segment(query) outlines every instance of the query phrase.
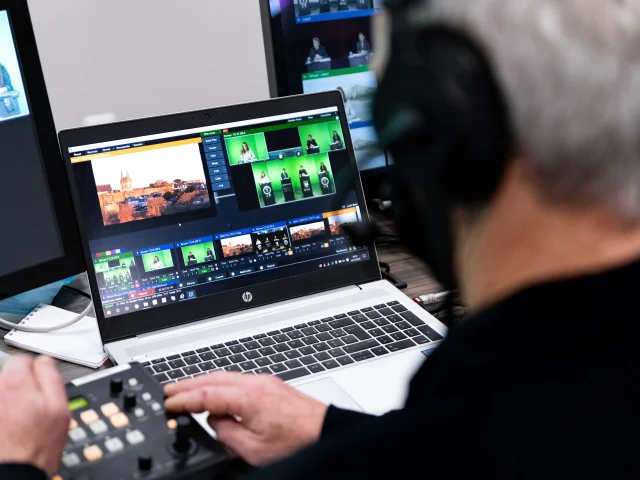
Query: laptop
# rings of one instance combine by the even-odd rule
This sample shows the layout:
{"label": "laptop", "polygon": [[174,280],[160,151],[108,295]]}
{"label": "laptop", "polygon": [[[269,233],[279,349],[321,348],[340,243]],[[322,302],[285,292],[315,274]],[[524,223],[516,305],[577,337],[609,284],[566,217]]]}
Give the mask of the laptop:
{"label": "laptop", "polygon": [[[163,384],[222,370],[277,376],[305,393],[328,404],[379,415],[404,405],[410,378],[446,334],[446,327],[381,278],[375,245],[355,245],[342,228],[343,224],[369,221],[342,98],[336,91],[63,131],[60,140],[77,212],[97,320],[106,352],[116,365],[138,361]],[[319,152],[309,155],[305,147],[309,133],[319,141]],[[342,136],[344,149],[330,148],[333,131]]]}

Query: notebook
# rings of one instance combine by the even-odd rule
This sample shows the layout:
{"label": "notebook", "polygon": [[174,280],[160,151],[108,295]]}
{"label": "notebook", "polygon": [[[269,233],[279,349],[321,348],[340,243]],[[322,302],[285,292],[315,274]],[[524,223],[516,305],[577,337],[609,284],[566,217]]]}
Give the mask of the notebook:
{"label": "notebook", "polygon": [[[95,369],[101,367],[107,360],[95,318],[87,316],[75,324],[60,330],[48,333],[30,333],[13,330],[4,337],[5,343],[11,346],[49,356]],[[40,304],[18,324],[33,327],[45,327],[61,323],[70,319],[77,314],[48,305]]]}

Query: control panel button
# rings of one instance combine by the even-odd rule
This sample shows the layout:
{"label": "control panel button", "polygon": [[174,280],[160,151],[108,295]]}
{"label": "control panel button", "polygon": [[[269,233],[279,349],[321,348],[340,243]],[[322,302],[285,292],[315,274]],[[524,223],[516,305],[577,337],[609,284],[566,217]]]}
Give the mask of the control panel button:
{"label": "control panel button", "polygon": [[134,387],[138,385],[139,383],[137,379],[135,378],[130,378],[128,381],[128,383],[130,387]]}
{"label": "control panel button", "polygon": [[105,433],[108,429],[107,425],[106,424],[103,420],[99,420],[89,425],[89,427],[91,430],[95,435],[99,435]]}
{"label": "control panel button", "polygon": [[102,414],[106,417],[109,418],[116,414],[120,412],[120,410],[116,404],[112,402],[102,405],[101,410]]}
{"label": "control panel button", "polygon": [[110,418],[110,420],[112,424],[115,428],[121,428],[126,426],[129,424],[129,420],[127,416],[123,413],[119,413]]}
{"label": "control panel button", "polygon": [[81,463],[81,460],[79,456],[75,453],[69,453],[64,455],[63,454],[62,461],[63,465],[68,468],[74,467],[75,466]]}
{"label": "control panel button", "polygon": [[170,430],[174,430],[176,429],[178,425],[177,420],[173,419],[169,419],[167,422],[167,425]]}
{"label": "control panel button", "polygon": [[131,445],[135,445],[144,442],[145,438],[143,434],[139,430],[136,430],[129,432],[125,435],[127,440]]}
{"label": "control panel button", "polygon": [[150,471],[152,468],[152,464],[153,464],[151,455],[143,454],[138,457],[138,467],[140,471]]}
{"label": "control panel button", "polygon": [[173,448],[178,452],[184,454],[188,452],[190,447],[190,440],[189,438],[190,434],[189,429],[191,425],[191,421],[190,417],[185,416],[181,416],[177,418],[177,426],[175,440],[173,444]]}
{"label": "control panel button", "polygon": [[144,410],[141,408],[136,408],[134,411],[134,415],[138,418],[143,417],[145,414]]}
{"label": "control panel button", "polygon": [[77,428],[78,428],[78,424],[76,420],[73,418],[71,418],[69,425],[68,431],[69,430],[73,430]]}
{"label": "control panel button", "polygon": [[88,411],[81,412],[80,416],[82,421],[87,425],[92,423],[98,420],[99,418],[98,414],[93,410],[86,410]]}
{"label": "control panel button", "polygon": [[135,393],[131,392],[130,392],[125,395],[124,400],[124,407],[127,409],[131,409],[135,407],[137,402],[137,398]]}
{"label": "control panel button", "polygon": [[106,440],[104,444],[107,451],[113,453],[121,451],[124,449],[124,443],[118,438],[112,438],[107,440]]}
{"label": "control panel button", "polygon": [[88,437],[87,436],[86,432],[81,428],[77,428],[70,431],[69,432],[69,436],[71,440],[75,442],[79,442],[84,440]]}
{"label": "control panel button", "polygon": [[162,408],[162,407],[159,402],[154,402],[151,406],[152,410],[158,412],[156,411],[160,411]]}
{"label": "control panel button", "polygon": [[146,402],[148,402],[152,399],[152,395],[148,392],[146,392],[142,394],[142,400]]}
{"label": "control panel button", "polygon": [[116,395],[120,394],[123,390],[123,382],[121,378],[115,377],[111,379],[110,384],[110,390],[111,394]]}
{"label": "control panel button", "polygon": [[86,447],[83,451],[83,453],[86,459],[91,462],[97,461],[103,457],[103,453],[99,446],[95,445],[91,445],[93,446]]}

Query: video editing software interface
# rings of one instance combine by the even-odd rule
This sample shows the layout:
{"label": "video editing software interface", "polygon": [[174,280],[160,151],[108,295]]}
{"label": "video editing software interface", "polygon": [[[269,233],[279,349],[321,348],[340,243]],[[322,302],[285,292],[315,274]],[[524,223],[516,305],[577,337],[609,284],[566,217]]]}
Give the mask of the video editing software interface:
{"label": "video editing software interface", "polygon": [[287,94],[315,93],[323,91],[338,89],[343,95],[358,165],[362,171],[386,167],[392,161],[379,146],[372,121],[372,104],[377,85],[376,74],[369,68],[376,51],[371,32],[371,19],[383,8],[383,0],[270,0],[271,14],[276,25],[274,32],[276,38],[283,37],[278,49],[283,48],[284,67],[289,86]]}
{"label": "video editing software interface", "polygon": [[[10,12],[0,9],[0,203],[5,206],[12,204],[13,208],[3,208],[0,217],[1,224],[11,229],[11,233],[0,235],[0,251],[5,252],[0,263],[0,276],[54,260],[65,255],[50,194],[36,129],[30,110],[28,95],[25,86],[22,66],[14,37]],[[32,234],[37,227],[38,235]]]}
{"label": "video editing software interface", "polygon": [[228,290],[324,269],[341,267],[371,259],[368,248],[355,246],[342,229],[342,224],[363,221],[356,190],[357,171],[351,164],[337,107],[332,107],[223,125],[70,148],[69,153],[88,237],[91,256],[105,316],[112,317],[214,294]]}

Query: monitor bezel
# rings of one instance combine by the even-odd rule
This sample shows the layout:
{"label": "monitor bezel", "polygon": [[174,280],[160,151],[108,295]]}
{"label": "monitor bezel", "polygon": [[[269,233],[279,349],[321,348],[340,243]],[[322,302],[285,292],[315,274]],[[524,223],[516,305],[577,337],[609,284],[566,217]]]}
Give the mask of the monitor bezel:
{"label": "monitor bezel", "polygon": [[[370,260],[336,268],[321,270],[231,290],[184,302],[118,316],[106,318],[104,314],[84,222],[79,215],[83,249],[100,332],[104,344],[142,334],[203,320],[338,288],[375,281],[381,278],[375,245],[369,245]],[[160,132],[169,132],[259,118],[337,106],[342,123],[346,125],[346,115],[340,94],[336,91],[316,94],[282,98],[253,103],[131,121],[99,126],[62,131],[59,135],[67,172],[71,184],[76,212],[80,211],[73,170],[68,149],[73,146],[85,145],[154,134]],[[364,218],[369,221],[361,182],[358,174],[355,180],[357,196]],[[347,128],[344,133],[352,168],[357,169],[349,132]],[[245,302],[242,295],[249,290],[253,298],[250,304]]]}
{"label": "monitor bezel", "polygon": [[[33,122],[40,148],[40,152],[48,183],[64,255],[53,260],[0,276],[0,300],[79,274],[86,270],[77,225],[72,206],[72,202],[56,135],[56,130],[37,47],[29,10],[26,0],[0,0],[0,10],[8,12],[20,63],[25,90],[29,100],[30,116]],[[8,230],[3,234],[11,234],[11,226],[7,224]],[[32,234],[37,235],[37,225],[34,225]]]}

